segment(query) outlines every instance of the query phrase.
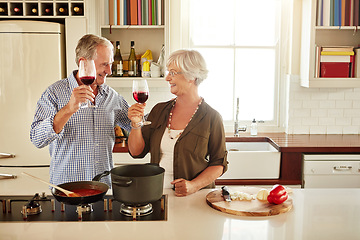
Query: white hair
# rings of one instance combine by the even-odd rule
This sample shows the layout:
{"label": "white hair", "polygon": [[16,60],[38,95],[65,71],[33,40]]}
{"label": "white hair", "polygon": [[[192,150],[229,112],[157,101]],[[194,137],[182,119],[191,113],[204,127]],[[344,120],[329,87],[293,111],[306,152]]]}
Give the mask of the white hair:
{"label": "white hair", "polygon": [[112,50],[113,52],[113,44],[107,39],[103,37],[91,34],[86,34],[79,40],[77,46],[75,50],[76,56],[75,61],[78,66],[79,60],[82,57],[88,59],[95,59],[97,56],[97,46],[102,45]]}
{"label": "white hair", "polygon": [[189,80],[195,80],[195,85],[199,85],[203,80],[207,78],[208,71],[206,67],[206,63],[204,59],[200,53],[198,51],[194,50],[178,50],[172,53],[171,53],[167,61],[166,66],[167,67],[172,64],[176,65],[179,69],[180,68],[183,73],[185,78]]}

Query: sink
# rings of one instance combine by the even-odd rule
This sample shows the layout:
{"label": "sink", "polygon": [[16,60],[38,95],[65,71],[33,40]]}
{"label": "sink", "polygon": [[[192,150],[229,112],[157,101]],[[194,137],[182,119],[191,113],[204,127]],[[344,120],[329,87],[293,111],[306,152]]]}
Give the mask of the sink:
{"label": "sink", "polygon": [[226,142],[226,147],[229,152],[232,151],[252,151],[259,152],[257,151],[270,152],[278,152],[278,150],[272,145],[268,142]]}
{"label": "sink", "polygon": [[226,147],[228,151],[228,155],[227,159],[229,163],[227,172],[218,179],[278,179],[280,175],[280,164],[281,154],[270,142],[266,141],[240,141],[238,142],[226,142]]}

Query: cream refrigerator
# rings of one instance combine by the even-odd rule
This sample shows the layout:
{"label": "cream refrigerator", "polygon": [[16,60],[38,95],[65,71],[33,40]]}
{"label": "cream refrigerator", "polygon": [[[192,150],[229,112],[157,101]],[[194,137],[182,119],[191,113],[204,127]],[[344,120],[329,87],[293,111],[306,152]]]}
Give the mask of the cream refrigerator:
{"label": "cream refrigerator", "polygon": [[52,83],[64,77],[66,71],[65,67],[64,28],[63,24],[51,22],[20,20],[17,21],[11,20],[0,21],[0,40],[1,44],[0,57],[0,168],[0,174],[7,166],[16,167],[25,166],[35,167],[45,165],[49,165],[50,159],[48,148],[38,149],[30,142],[30,126],[32,122],[37,102],[44,90]]}

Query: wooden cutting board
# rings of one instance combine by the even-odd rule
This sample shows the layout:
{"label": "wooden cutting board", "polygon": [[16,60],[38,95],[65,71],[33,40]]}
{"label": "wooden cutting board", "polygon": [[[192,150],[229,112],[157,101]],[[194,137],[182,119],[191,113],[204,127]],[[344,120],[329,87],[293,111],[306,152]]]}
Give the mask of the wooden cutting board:
{"label": "wooden cutting board", "polygon": [[[267,201],[261,201],[257,199],[248,201],[246,200],[234,200],[230,202],[226,202],[223,197],[221,190],[215,190],[207,194],[206,199],[207,203],[213,208],[222,212],[240,216],[269,216],[276,215],[288,212],[293,206],[293,199],[289,196],[287,200],[281,204],[277,205],[268,203]],[[256,196],[260,188],[250,187],[229,187],[229,192],[232,193],[236,191],[248,193],[254,195],[256,199]]]}

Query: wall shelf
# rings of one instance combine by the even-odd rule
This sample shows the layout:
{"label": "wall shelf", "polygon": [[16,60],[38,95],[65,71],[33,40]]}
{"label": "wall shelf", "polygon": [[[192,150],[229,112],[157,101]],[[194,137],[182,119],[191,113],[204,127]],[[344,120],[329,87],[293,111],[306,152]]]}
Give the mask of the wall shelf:
{"label": "wall shelf", "polygon": [[0,2],[0,18],[15,18],[19,17],[24,18],[50,18],[79,17],[84,17],[85,11],[85,0],[57,0],[49,1],[33,0],[13,1],[9,0]]}
{"label": "wall shelf", "polygon": [[360,43],[360,26],[316,26],[317,0],[302,0],[302,28],[301,51],[300,74],[301,86],[311,88],[311,87],[320,88],[356,88],[360,87],[360,78],[320,78],[316,77],[315,70],[316,46],[352,46],[357,47]]}

